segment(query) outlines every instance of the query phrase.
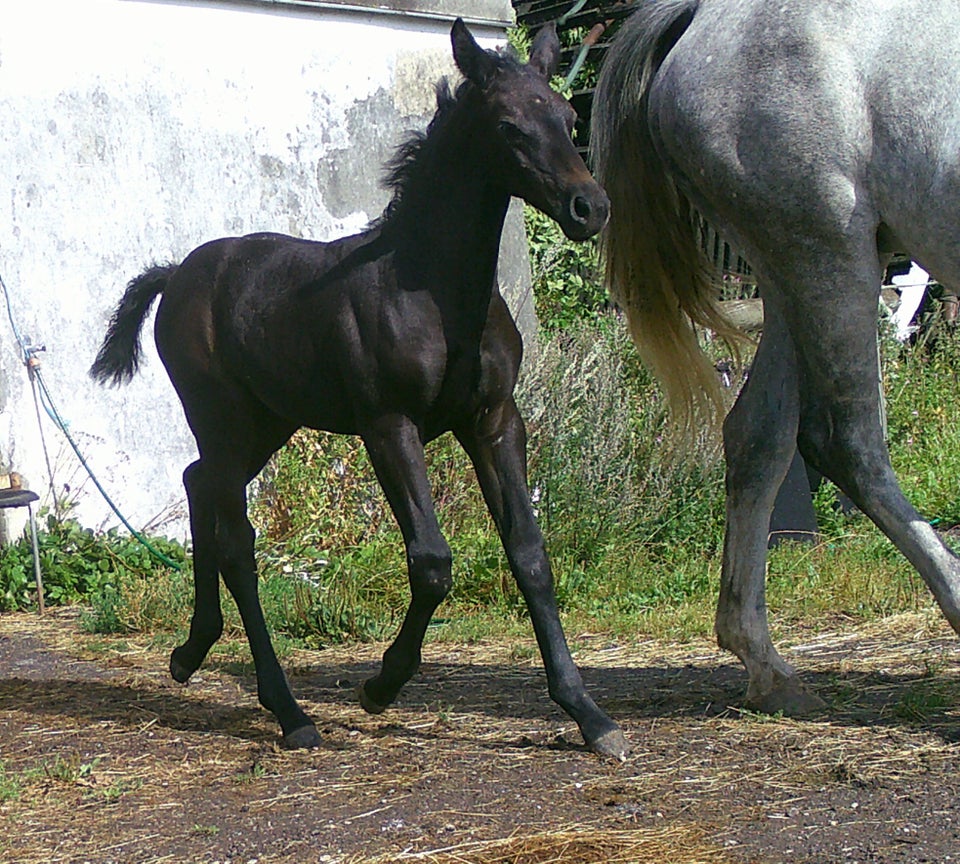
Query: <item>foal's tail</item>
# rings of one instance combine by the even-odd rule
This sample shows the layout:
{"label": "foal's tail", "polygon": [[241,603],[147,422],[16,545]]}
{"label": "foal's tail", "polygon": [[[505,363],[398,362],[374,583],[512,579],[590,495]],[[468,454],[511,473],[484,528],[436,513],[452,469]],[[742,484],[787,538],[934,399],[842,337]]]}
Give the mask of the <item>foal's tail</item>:
{"label": "foal's tail", "polygon": [[694,325],[707,327],[735,346],[743,338],[722,316],[718,307],[719,293],[705,266],[694,229],[694,212],[658,154],[650,131],[648,112],[650,87],[663,61],[692,21],[701,0],[656,0],[644,3],[626,20],[605,60],[594,97],[590,140],[595,175],[610,196],[612,217],[601,240],[609,291],[626,311],[631,334],[643,359],[660,382],[676,422],[689,435],[696,435],[703,424],[715,425],[724,414],[717,372],[699,347]]}
{"label": "foal's tail", "polygon": [[111,318],[106,335],[89,373],[98,383],[119,385],[130,381],[138,369],[141,359],[140,334],[144,320],[155,299],[165,288],[170,278],[179,265],[156,265],[130,281],[124,295]]}

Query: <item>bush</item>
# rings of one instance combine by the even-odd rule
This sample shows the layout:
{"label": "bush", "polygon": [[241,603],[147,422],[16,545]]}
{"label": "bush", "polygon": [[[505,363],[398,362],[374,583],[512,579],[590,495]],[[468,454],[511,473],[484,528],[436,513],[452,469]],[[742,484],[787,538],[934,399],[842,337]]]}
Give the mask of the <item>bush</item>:
{"label": "bush", "polygon": [[[73,521],[58,522],[49,516],[45,529],[38,532],[40,563],[46,602],[55,605],[71,604],[116,589],[120,578],[132,573],[155,575],[159,568],[165,572],[167,568],[157,563],[149,551],[134,538],[112,531],[99,535]],[[0,612],[27,608],[35,604],[34,568],[32,547],[28,537],[0,549]],[[179,562],[185,562],[186,556],[182,546],[173,542],[157,539],[152,542],[167,556]]]}
{"label": "bush", "polygon": [[558,225],[548,217],[528,205],[524,209],[524,216],[529,242],[536,313],[542,330],[547,334],[561,334],[569,328],[586,323],[598,323],[611,308],[599,269],[598,248],[596,239],[578,243],[567,240]]}

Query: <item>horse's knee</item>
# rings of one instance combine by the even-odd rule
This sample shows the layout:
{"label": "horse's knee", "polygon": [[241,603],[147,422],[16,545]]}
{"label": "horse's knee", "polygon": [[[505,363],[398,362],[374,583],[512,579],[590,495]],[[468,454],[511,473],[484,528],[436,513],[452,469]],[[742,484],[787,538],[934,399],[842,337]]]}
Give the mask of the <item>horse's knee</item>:
{"label": "horse's knee", "polygon": [[408,549],[408,568],[412,593],[415,600],[436,606],[448,595],[452,587],[452,553],[447,543],[441,538],[436,542],[429,544],[418,544]]}
{"label": "horse's knee", "polygon": [[520,544],[511,552],[511,565],[521,587],[525,594],[540,594],[553,591],[553,576],[546,550],[541,537]]}

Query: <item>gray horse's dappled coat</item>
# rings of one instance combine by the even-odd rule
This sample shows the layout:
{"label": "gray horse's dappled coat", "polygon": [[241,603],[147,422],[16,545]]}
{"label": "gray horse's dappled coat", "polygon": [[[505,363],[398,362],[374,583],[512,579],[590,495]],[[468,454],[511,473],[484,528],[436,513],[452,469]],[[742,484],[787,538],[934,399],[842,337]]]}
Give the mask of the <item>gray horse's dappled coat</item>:
{"label": "gray horse's dappled coat", "polygon": [[891,468],[880,424],[876,341],[878,297],[883,269],[892,251],[907,252],[946,286],[960,287],[960,4],[955,0],[803,0],[646,0],[625,23],[605,61],[593,107],[591,138],[597,176],[611,198],[612,219],[604,243],[610,286],[626,308],[634,336],[688,425],[709,416],[714,375],[697,348],[690,321],[723,331],[713,286],[703,276],[691,224],[691,207],[740,248],[755,272],[764,304],[765,326],[748,384],[723,425],[727,470],[727,530],[716,628],[720,644],[738,654],[749,672],[748,704],[761,710],[799,713],[819,706],[771,644],[766,615],[764,579],[768,524],[774,499],[797,444],[806,461],[839,485],[916,566],[953,628],[960,632],[960,563],[903,496]]}

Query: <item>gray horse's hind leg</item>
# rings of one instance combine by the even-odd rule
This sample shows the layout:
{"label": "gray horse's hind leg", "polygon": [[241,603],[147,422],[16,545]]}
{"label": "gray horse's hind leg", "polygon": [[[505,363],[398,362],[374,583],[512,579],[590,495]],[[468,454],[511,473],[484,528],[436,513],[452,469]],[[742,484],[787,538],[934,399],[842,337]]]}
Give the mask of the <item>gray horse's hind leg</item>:
{"label": "gray horse's hind leg", "polygon": [[[814,327],[797,328],[801,370],[801,416],[798,442],[805,459],[833,481],[869,516],[916,568],[934,596],[952,627],[960,634],[960,560],[946,548],[933,529],[906,500],[893,473],[882,432],[879,409],[878,360],[875,348],[876,329],[875,294],[859,297],[847,295],[842,315],[818,314]],[[806,316],[817,314],[811,303]]]}
{"label": "gray horse's hind leg", "polygon": [[765,568],[769,521],[777,491],[787,471],[795,449],[798,414],[797,380],[793,347],[782,314],[774,300],[766,301],[764,330],[749,380],[724,424],[724,442],[727,467],[727,518],[721,586],[716,619],[716,632],[719,645],[737,655],[747,668],[750,680],[745,704],[751,709],[771,713],[805,714],[823,707],[821,701],[802,687],[792,667],[781,658],[770,639],[765,600]]}

